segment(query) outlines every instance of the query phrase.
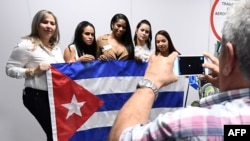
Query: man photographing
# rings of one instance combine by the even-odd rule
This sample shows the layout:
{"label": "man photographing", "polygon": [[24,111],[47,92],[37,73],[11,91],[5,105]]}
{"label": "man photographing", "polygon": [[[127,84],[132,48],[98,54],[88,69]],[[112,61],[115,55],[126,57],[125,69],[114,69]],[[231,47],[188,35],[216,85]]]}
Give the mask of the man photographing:
{"label": "man photographing", "polygon": [[142,140],[144,141],[181,140],[224,140],[224,125],[237,124],[250,124],[250,39],[250,0],[241,0],[238,4],[234,5],[226,17],[222,31],[222,45],[219,57],[219,60],[211,55],[206,53],[204,54],[212,63],[206,63],[202,66],[209,69],[212,71],[212,75],[203,76],[204,79],[216,86],[220,89],[220,93],[206,97],[200,100],[200,107],[188,107],[173,112],[163,113],[157,117],[154,121],[147,121],[158,90],[162,87],[171,83],[177,81],[177,76],[173,72],[173,63],[177,55],[176,51],[167,57],[157,56],[152,56],[149,61],[144,77],[138,84],[137,89],[128,101],[124,105],[118,114],[110,133],[109,140],[112,141],[130,141],[134,140],[138,141]]}

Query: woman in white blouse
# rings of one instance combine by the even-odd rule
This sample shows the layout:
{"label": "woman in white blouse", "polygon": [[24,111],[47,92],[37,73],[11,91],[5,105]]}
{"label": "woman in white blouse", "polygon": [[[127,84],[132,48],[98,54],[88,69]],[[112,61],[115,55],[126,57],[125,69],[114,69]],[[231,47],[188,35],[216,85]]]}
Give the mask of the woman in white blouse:
{"label": "woman in white blouse", "polygon": [[154,53],[155,49],[151,47],[152,36],[152,32],[151,25],[149,21],[144,19],[145,20],[142,20],[137,24],[136,29],[134,36],[135,52],[135,59],[139,61],[148,61],[150,55]]}
{"label": "woman in white blouse", "polygon": [[50,69],[50,63],[60,63],[64,62],[61,50],[57,45],[59,41],[60,36],[58,26],[57,19],[53,13],[46,10],[42,10],[37,12],[33,19],[31,29],[32,30],[30,34],[22,38],[20,42],[13,49],[8,61],[6,65],[6,74],[11,77],[19,79],[25,78],[24,88],[23,93],[23,102],[26,108],[30,111],[40,124],[45,132],[47,136],[47,141],[52,141],[52,134],[50,114],[48,95],[48,91],[46,75],[46,71]]}

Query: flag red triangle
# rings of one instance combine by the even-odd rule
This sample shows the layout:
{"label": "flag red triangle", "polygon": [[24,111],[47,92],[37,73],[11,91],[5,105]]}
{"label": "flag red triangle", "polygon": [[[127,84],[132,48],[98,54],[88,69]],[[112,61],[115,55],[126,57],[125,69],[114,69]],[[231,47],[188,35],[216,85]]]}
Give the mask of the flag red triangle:
{"label": "flag red triangle", "polygon": [[[73,136],[77,129],[79,129],[90,117],[93,113],[97,111],[97,109],[103,105],[103,101],[101,100],[93,94],[81,86],[79,85],[73,80],[67,76],[63,74],[56,69],[52,67],[51,70],[52,74],[53,92],[55,110],[56,122],[56,130],[58,141],[67,141]],[[78,113],[72,112],[73,110],[78,108]],[[70,110],[67,106],[71,106],[71,110]],[[72,100],[75,100],[75,103],[72,103]]]}

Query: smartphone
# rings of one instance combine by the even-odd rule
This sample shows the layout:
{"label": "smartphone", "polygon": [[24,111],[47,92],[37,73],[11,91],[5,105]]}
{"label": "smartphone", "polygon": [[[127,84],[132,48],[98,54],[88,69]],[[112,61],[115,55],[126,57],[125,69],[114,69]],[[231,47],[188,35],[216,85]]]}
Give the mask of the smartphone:
{"label": "smartphone", "polygon": [[206,58],[202,55],[198,56],[188,56],[180,55],[176,57],[174,64],[174,70],[173,70],[176,75],[190,76],[204,74],[208,74],[208,69],[202,67],[202,64],[206,62]]}

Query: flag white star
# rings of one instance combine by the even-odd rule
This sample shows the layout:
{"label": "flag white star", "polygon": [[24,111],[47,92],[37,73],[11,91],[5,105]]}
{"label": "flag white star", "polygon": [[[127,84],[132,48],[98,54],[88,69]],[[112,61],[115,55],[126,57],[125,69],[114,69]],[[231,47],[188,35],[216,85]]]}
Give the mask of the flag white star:
{"label": "flag white star", "polygon": [[82,116],[80,108],[87,102],[78,102],[74,94],[71,101],[71,103],[63,104],[61,105],[68,109],[68,111],[66,119],[67,119],[74,113],[80,116]]}

